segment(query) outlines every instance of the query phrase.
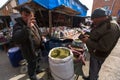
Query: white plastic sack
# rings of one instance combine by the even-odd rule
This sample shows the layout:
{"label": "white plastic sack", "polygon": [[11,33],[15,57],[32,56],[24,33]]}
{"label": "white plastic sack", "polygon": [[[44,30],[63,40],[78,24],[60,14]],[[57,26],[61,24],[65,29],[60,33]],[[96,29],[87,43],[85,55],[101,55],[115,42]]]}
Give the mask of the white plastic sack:
{"label": "white plastic sack", "polygon": [[[74,80],[74,76],[73,78],[74,74],[74,70],[73,59],[73,55],[71,51],[72,50],[67,49],[69,48],[61,47],[57,47],[55,48],[54,48],[50,51],[49,56],[49,63],[52,75],[55,80]],[[57,49],[58,48],[64,48],[69,50],[70,51],[70,55],[67,57],[63,59],[57,59],[50,56],[52,51],[55,49]]]}

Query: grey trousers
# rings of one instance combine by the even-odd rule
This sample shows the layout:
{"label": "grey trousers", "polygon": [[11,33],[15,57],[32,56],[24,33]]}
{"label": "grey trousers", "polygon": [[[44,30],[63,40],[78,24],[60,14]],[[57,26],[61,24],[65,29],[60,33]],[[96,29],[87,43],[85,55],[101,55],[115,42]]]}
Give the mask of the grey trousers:
{"label": "grey trousers", "polygon": [[89,74],[89,79],[92,80],[98,80],[98,74],[101,67],[101,66],[105,60],[106,59],[101,59],[97,58],[93,55],[90,55],[90,61]]}

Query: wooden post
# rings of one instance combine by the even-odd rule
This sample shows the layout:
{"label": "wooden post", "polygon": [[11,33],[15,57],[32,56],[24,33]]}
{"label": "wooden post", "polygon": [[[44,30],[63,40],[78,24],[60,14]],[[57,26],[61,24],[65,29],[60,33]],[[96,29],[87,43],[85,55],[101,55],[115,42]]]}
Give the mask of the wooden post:
{"label": "wooden post", "polygon": [[51,37],[52,27],[52,12],[53,11],[49,10],[49,31]]}
{"label": "wooden post", "polygon": [[117,0],[114,0],[111,7],[111,15],[112,15],[115,3]]}
{"label": "wooden post", "polygon": [[71,16],[71,24],[70,24],[72,28],[73,26],[73,16]]}
{"label": "wooden post", "polygon": [[9,28],[6,18],[5,20],[5,25],[8,30]]}

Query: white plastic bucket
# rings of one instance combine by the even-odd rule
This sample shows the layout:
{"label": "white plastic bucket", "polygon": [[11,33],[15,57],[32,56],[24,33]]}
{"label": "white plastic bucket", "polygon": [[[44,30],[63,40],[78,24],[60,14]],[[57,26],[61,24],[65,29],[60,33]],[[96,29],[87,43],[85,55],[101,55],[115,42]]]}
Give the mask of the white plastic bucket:
{"label": "white plastic bucket", "polygon": [[[74,71],[73,58],[73,53],[71,52],[72,51],[67,48],[63,47],[57,47],[55,48],[54,48],[50,51],[49,56],[49,64],[51,72],[52,75],[55,80],[74,80]],[[58,48],[62,48],[66,49],[70,51],[70,55],[67,57],[63,59],[58,59],[51,57],[51,52],[56,49]]]}

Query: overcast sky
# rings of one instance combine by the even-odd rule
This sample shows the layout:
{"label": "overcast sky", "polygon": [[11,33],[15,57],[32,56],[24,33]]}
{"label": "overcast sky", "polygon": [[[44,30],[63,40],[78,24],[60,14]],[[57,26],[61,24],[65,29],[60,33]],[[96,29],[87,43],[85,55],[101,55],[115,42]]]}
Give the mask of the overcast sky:
{"label": "overcast sky", "polygon": [[[80,2],[81,2],[85,5],[87,5],[85,6],[89,8],[87,15],[88,17],[89,15],[90,17],[92,8],[93,0],[80,0]],[[5,3],[9,0],[0,0],[0,9]]]}
{"label": "overcast sky", "polygon": [[0,0],[0,9],[5,3],[9,0]]}
{"label": "overcast sky", "polygon": [[93,3],[93,0],[78,0],[83,3],[81,4],[87,5],[85,6],[89,9],[87,13],[87,16],[91,16],[92,7]]}

